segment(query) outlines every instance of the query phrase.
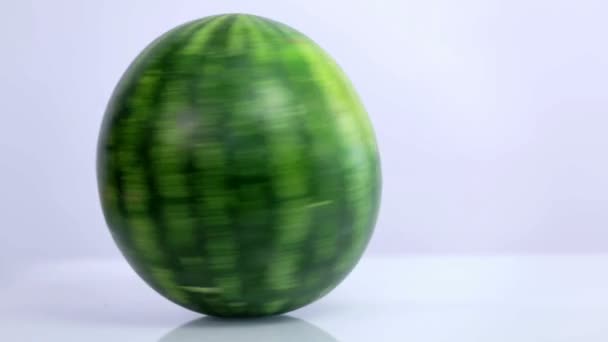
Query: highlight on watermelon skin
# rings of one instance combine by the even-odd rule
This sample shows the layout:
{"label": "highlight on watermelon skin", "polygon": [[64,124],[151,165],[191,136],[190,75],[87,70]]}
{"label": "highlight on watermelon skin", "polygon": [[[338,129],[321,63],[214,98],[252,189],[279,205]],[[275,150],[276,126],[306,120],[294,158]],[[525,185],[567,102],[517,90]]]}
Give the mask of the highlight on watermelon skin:
{"label": "highlight on watermelon skin", "polygon": [[247,317],[273,315],[291,311],[315,301],[335,288],[357,264],[372,235],[380,203],[381,181],[380,162],[373,129],[363,105],[348,79],[333,59],[305,35],[281,23],[254,15],[227,14],[203,18],[176,27],[157,39],[142,51],[121,78],[108,104],[98,142],[97,161],[98,186],[104,215],[114,240],[128,262],[141,278],[164,297],[188,309],[205,314],[229,317]]}

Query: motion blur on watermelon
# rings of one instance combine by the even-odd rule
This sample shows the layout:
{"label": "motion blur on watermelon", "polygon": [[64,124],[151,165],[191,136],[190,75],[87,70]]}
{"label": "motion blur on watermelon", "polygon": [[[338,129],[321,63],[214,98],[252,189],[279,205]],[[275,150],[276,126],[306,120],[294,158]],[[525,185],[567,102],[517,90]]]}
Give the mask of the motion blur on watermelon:
{"label": "motion blur on watermelon", "polygon": [[379,159],[373,130],[364,108],[347,78],[333,60],[309,38],[286,25],[254,15],[229,14],[208,17],[181,25],[158,38],[141,53],[122,77],[108,105],[98,143],[98,182],[103,211],[113,237],[125,257],[142,279],[163,296],[184,307],[205,314],[230,317],[251,317],[283,313],[311,303],[335,288],[355,266],[370,239],[378,212],[381,182]]}

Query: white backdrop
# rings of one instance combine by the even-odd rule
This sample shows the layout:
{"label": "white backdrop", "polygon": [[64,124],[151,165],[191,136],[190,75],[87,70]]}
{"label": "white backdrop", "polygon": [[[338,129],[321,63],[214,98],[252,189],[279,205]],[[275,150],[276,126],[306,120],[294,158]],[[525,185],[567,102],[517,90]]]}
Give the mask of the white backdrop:
{"label": "white backdrop", "polygon": [[11,269],[28,262],[49,258],[114,256],[118,253],[105,226],[98,201],[95,174],[95,148],[102,115],[110,93],[126,67],[143,47],[163,32],[189,19],[225,12],[246,12],[270,17],[293,26],[317,41],[342,65],[360,93],[375,126],[382,155],[384,178],[383,203],[377,230],[367,253],[481,253],[608,252],[608,134],[608,49],[606,45],[608,3],[602,0],[386,0],[366,1],[322,0],[297,1],[132,1],[31,0],[27,1],[3,1],[0,5],[0,95],[2,114],[0,129],[0,205],[3,225],[0,231],[0,267]]}

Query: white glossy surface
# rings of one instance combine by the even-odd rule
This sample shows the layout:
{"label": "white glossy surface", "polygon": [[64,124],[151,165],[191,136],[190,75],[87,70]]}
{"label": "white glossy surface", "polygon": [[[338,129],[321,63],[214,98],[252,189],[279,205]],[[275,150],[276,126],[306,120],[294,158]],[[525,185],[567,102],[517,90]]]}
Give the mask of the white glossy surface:
{"label": "white glossy surface", "polygon": [[277,318],[246,321],[228,321],[204,317],[182,309],[166,301],[147,287],[122,260],[93,260],[39,265],[5,281],[0,289],[0,341],[160,341],[164,342],[217,341],[302,341],[312,342],[343,341],[493,341],[535,341],[608,341],[608,255],[591,256],[431,257],[365,258],[344,283],[328,296],[307,307]]}

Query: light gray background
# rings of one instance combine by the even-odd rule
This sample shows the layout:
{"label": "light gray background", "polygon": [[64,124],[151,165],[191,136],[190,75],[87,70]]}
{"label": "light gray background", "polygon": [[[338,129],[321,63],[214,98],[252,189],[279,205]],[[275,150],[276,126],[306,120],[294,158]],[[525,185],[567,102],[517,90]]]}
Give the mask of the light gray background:
{"label": "light gray background", "polygon": [[118,253],[107,231],[99,207],[95,176],[95,146],[104,108],[117,79],[140,50],[161,33],[185,21],[223,12],[247,12],[271,17],[301,30],[319,43],[341,64],[359,91],[375,126],[383,160],[384,185],[382,211],[368,253],[481,253],[608,252],[608,166],[606,152],[608,145],[608,49],[606,45],[608,3],[602,0],[385,0],[365,1],[325,0],[293,1],[125,1],[37,0],[33,1],[2,1],[0,7],[0,94],[2,117],[0,128],[0,267],[7,269],[47,258],[99,257],[114,256]]}

